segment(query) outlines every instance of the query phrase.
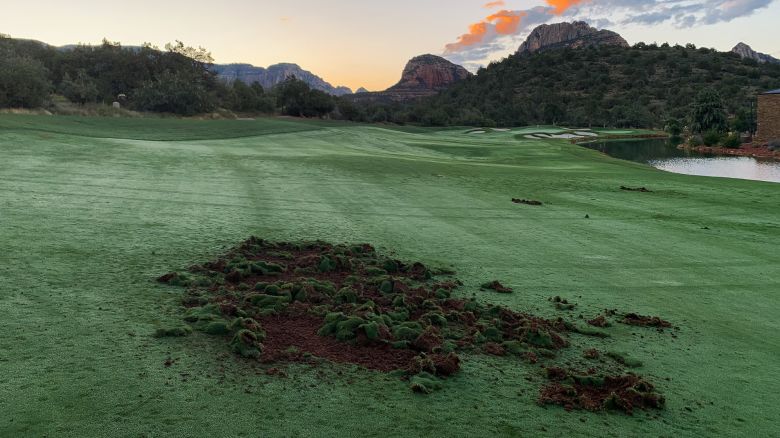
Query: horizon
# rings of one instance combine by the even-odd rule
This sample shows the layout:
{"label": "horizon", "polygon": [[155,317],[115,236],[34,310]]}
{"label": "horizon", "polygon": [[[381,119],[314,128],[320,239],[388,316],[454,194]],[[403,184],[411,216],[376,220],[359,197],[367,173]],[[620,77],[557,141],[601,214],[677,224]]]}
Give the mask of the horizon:
{"label": "horizon", "polygon": [[[203,2],[187,3],[177,0],[150,8],[159,12],[151,17],[145,15],[144,0],[139,7],[87,0],[74,7],[47,1],[42,5],[17,2],[8,6],[0,21],[0,32],[15,38],[36,40],[55,46],[75,44],[99,44],[103,39],[120,42],[124,46],[136,46],[147,42],[160,47],[175,40],[210,50],[216,64],[249,64],[260,67],[283,63],[295,64],[319,76],[334,86],[346,86],[354,91],[361,87],[374,91],[383,90],[397,83],[407,60],[426,53],[442,56],[473,71],[490,62],[499,60],[514,52],[532,29],[539,25],[557,22],[586,21],[592,26],[617,32],[631,44],[644,43],[694,44],[727,52],[740,41],[757,51],[780,58],[780,49],[772,46],[780,35],[771,17],[780,15],[780,3],[775,0],[710,0],[692,3],[685,0],[647,4],[638,9],[627,0],[470,1],[457,7],[446,7],[444,0],[430,0],[415,14],[405,14],[416,2],[401,0],[394,7],[381,10],[382,20],[371,20],[383,7],[346,0],[338,0],[325,5],[309,0],[300,0],[295,6],[274,4],[255,5],[242,0],[236,5],[247,13],[239,15]],[[425,33],[404,33],[396,24],[404,21],[406,29],[426,29]],[[53,22],[60,21],[69,18],[74,25],[64,30]],[[224,31],[217,34],[201,31],[206,24]],[[110,22],[121,15],[125,24],[117,27]],[[167,18],[177,14],[181,17],[173,25]],[[323,45],[340,49],[322,51]],[[676,9],[685,6],[685,15]],[[429,20],[435,10],[437,20]],[[604,15],[607,7],[614,14]],[[145,26],[133,25],[143,21]]]}

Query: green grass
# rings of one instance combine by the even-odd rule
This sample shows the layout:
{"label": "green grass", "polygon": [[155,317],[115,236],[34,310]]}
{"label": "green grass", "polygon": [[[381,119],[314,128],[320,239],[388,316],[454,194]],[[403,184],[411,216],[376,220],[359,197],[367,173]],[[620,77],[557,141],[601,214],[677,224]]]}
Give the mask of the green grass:
{"label": "green grass", "polygon": [[[0,436],[579,436],[768,436],[776,433],[775,407],[780,405],[777,359],[780,355],[777,238],[780,233],[780,186],[769,183],[677,175],[614,159],[564,141],[515,139],[515,133],[468,136],[459,130],[387,129],[347,124],[309,123],[273,119],[242,122],[0,116],[0,339]],[[155,330],[181,326],[180,289],[154,283],[154,277],[207,260],[252,234],[274,240],[322,239],[335,242],[367,241],[402,258],[457,270],[465,285],[460,294],[550,316],[561,315],[546,299],[559,294],[579,303],[574,313],[592,318],[606,307],[664,317],[680,328],[677,336],[615,323],[608,338],[587,337],[600,351],[625,351],[644,365],[637,370],[655,383],[669,403],[659,418],[567,412],[535,405],[543,370],[509,358],[466,357],[463,371],[430,396],[415,394],[400,379],[346,366],[292,366],[287,377],[271,376],[231,354],[224,341],[197,332],[185,337],[154,338]],[[516,292],[509,295],[478,293],[479,285],[496,278]],[[512,197],[543,200],[541,209],[512,204]],[[620,185],[649,187],[654,193],[632,193],[619,190]]]}

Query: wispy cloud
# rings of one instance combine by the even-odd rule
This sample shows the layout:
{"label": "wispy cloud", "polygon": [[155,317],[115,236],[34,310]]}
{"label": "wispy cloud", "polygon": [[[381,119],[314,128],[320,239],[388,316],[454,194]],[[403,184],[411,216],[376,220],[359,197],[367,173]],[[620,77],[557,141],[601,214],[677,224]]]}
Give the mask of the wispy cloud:
{"label": "wispy cloud", "polygon": [[485,4],[484,7],[489,9],[493,8],[497,8],[504,7],[505,5],[505,1],[503,0],[499,0],[497,1],[492,1]]}
{"label": "wispy cloud", "polygon": [[[524,10],[509,10],[503,9],[469,26],[468,32],[460,36],[456,41],[445,46],[444,55],[451,60],[473,68],[484,63],[494,53],[507,51],[512,45],[516,48],[519,39],[537,25],[562,20],[584,20],[597,27],[612,26],[621,26],[631,24],[649,26],[664,24],[671,24],[679,28],[686,28],[732,21],[737,18],[748,16],[770,5],[774,0],[545,0],[546,5]],[[486,3],[484,7],[504,7],[504,1]]]}
{"label": "wispy cloud", "polygon": [[555,15],[561,15],[573,6],[583,2],[583,0],[546,0],[546,3],[553,8],[552,13]]}

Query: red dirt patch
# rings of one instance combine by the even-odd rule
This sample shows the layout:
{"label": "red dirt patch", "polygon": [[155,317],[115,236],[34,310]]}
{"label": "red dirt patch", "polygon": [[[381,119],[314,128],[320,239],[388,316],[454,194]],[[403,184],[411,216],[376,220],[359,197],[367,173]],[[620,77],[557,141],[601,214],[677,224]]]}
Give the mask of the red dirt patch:
{"label": "red dirt patch", "polygon": [[172,280],[178,276],[178,274],[174,272],[172,272],[163,275],[157,278],[157,281],[161,283],[168,283]]}
{"label": "red dirt patch", "polygon": [[597,359],[600,357],[600,353],[595,349],[589,349],[584,352],[583,356],[588,359]]}
{"label": "red dirt patch", "polygon": [[264,349],[261,358],[263,362],[270,363],[291,361],[295,362],[304,360],[301,354],[289,355],[290,347],[294,347],[302,353],[307,353],[337,363],[348,363],[360,365],[368,369],[386,372],[407,368],[417,353],[411,350],[394,349],[387,345],[380,345],[360,346],[337,341],[335,338],[318,336],[317,332],[323,324],[324,319],[302,313],[292,311],[281,314],[264,317],[259,321],[265,330],[266,338],[263,343]]}
{"label": "red dirt patch", "polygon": [[608,327],[609,323],[604,315],[601,315],[591,320],[588,320],[587,323],[592,326],[603,328]]}
{"label": "red dirt patch", "polygon": [[507,354],[505,348],[499,344],[493,342],[489,342],[484,344],[482,348],[485,353],[490,355],[499,356],[504,356]]}
{"label": "red dirt patch", "polygon": [[635,313],[627,313],[624,317],[621,323],[634,326],[651,327],[655,327],[660,329],[673,327],[671,323],[660,318],[656,316],[645,316],[639,315]]}
{"label": "red dirt patch", "polygon": [[560,368],[548,369],[548,378],[554,382],[541,389],[538,402],[542,405],[552,404],[561,406],[568,411],[579,410],[599,411],[606,410],[618,410],[630,415],[637,409],[661,409],[665,404],[664,397],[655,392],[653,385],[632,374],[600,377],[588,375],[578,376]]}
{"label": "red dirt patch", "polygon": [[691,147],[684,145],[678,146],[679,149],[688,149],[707,154],[737,156],[745,156],[757,158],[780,159],[780,151],[771,151],[767,145],[761,146],[750,144],[744,144],[739,149],[730,148],[701,146]]}
{"label": "red dirt patch", "polygon": [[[290,362],[319,363],[323,360],[356,365],[381,372],[401,371],[416,389],[427,393],[441,387],[439,380],[457,373],[461,366],[461,353],[481,353],[499,356],[512,355],[531,363],[550,363],[558,358],[557,350],[570,346],[566,336],[576,327],[562,318],[548,319],[498,306],[452,296],[463,283],[453,279],[436,281],[434,273],[421,263],[409,263],[378,255],[371,245],[335,245],[322,242],[277,243],[251,238],[214,261],[190,267],[187,272],[165,274],[158,281],[187,288],[182,304],[185,321],[195,330],[225,339],[235,354],[270,364]],[[513,291],[496,280],[482,286],[505,294]],[[274,367],[268,374],[286,375]],[[547,398],[554,400],[552,391]]]}
{"label": "red dirt patch", "polygon": [[481,288],[495,291],[501,293],[512,293],[513,289],[502,285],[499,281],[495,280],[488,283],[482,284]]}

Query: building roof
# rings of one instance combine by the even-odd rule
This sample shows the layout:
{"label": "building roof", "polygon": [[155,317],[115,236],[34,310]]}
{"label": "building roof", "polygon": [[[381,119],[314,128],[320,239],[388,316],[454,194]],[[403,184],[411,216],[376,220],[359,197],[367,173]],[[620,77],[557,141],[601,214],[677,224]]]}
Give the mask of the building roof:
{"label": "building roof", "polygon": [[762,93],[763,94],[767,95],[772,94],[780,94],[780,89],[775,89],[777,90],[773,90]]}

